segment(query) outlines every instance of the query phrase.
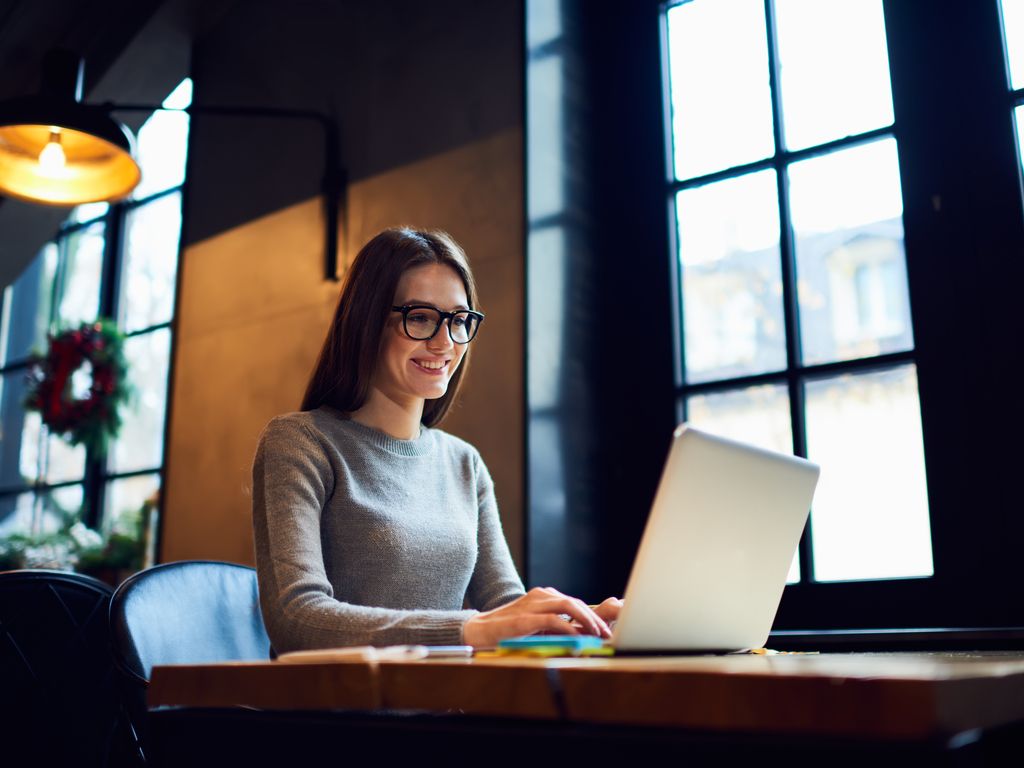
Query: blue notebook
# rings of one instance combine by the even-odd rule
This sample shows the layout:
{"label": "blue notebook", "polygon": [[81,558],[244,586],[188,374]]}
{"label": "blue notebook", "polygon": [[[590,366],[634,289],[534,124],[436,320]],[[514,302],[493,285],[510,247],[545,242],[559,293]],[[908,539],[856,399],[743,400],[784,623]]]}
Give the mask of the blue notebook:
{"label": "blue notebook", "polygon": [[605,641],[595,635],[531,635],[509,638],[499,641],[498,646],[499,651],[503,650],[512,651],[530,651],[548,655],[578,655],[605,647]]}

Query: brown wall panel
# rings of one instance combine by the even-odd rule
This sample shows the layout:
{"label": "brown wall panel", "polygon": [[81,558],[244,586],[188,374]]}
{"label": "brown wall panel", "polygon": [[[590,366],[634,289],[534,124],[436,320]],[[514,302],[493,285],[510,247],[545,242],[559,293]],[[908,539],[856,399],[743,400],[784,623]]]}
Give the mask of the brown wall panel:
{"label": "brown wall panel", "polygon": [[[340,285],[323,280],[323,225],[319,201],[313,198],[190,246],[184,256],[179,314],[180,332],[177,355],[161,560],[208,558],[252,563],[249,468],[259,431],[273,415],[296,409],[331,316]],[[348,232],[342,235],[346,263],[362,243],[384,227],[404,224],[446,229],[466,248],[480,285],[482,307],[489,315],[473,351],[472,365],[461,400],[442,427],[477,445],[493,474],[505,531],[518,564],[522,562],[523,475],[522,392],[523,351],[522,336],[523,285],[521,133],[514,129],[354,183],[349,188]]]}
{"label": "brown wall panel", "polygon": [[249,496],[251,459],[258,434],[272,415],[296,409],[335,300],[336,285],[324,281],[320,203],[312,199],[189,247],[183,255],[178,343],[174,377],[161,560],[218,559],[251,564],[253,559]]}

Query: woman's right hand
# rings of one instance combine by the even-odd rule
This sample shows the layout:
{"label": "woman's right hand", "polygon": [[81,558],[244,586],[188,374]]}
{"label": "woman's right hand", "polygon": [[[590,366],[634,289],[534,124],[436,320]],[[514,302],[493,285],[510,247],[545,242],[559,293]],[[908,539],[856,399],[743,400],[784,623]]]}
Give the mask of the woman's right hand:
{"label": "woman's right hand", "polygon": [[537,587],[530,590],[527,594],[493,610],[480,613],[468,620],[463,627],[463,643],[478,648],[494,647],[500,639],[538,633],[557,634],[589,634],[604,638],[611,637],[611,632],[606,622],[589,606],[581,600],[563,594],[552,588]]}

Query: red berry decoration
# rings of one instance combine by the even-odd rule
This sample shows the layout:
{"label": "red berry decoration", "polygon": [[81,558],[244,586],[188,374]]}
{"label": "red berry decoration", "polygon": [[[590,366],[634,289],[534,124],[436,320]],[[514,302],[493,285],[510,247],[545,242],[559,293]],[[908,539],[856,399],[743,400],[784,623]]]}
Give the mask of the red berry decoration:
{"label": "red berry decoration", "polygon": [[[49,336],[49,350],[46,356],[35,358],[30,376],[26,408],[40,412],[42,420],[52,432],[64,436],[73,445],[82,444],[96,457],[105,456],[109,440],[117,435],[121,425],[120,409],[128,399],[129,391],[126,381],[127,365],[123,350],[124,337],[111,320],[101,319],[95,322]],[[90,367],[91,383],[83,397],[76,398],[72,390],[72,376],[87,363]]]}

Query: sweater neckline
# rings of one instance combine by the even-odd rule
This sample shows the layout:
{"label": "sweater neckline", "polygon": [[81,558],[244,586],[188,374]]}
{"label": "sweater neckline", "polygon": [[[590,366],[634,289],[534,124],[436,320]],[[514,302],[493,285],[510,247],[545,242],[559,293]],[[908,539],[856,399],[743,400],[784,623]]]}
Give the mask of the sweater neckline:
{"label": "sweater neckline", "polygon": [[430,436],[431,430],[424,425],[420,424],[420,434],[417,438],[410,440],[396,438],[384,432],[351,419],[351,417],[332,408],[325,407],[332,415],[350,431],[359,435],[368,442],[377,447],[390,453],[403,456],[421,456],[429,454],[433,445]]}

